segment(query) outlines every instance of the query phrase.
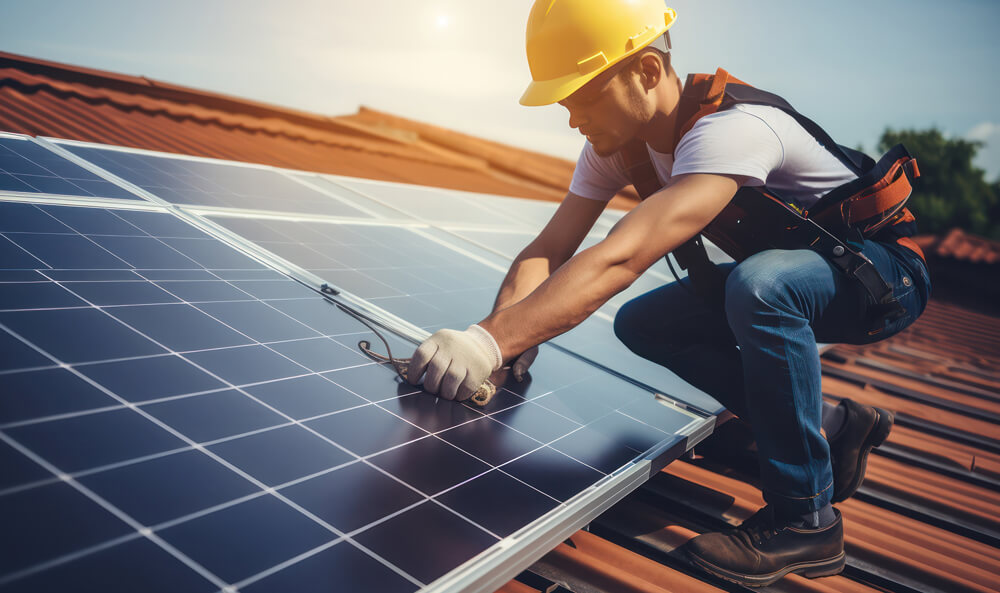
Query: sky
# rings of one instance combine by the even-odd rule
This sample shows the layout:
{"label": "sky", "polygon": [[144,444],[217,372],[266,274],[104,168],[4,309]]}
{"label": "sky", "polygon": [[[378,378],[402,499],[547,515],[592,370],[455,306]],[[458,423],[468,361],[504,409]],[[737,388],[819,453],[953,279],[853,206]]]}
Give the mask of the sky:
{"label": "sky", "polygon": [[[0,50],[9,52],[149,78],[330,115],[353,113],[360,105],[574,160],[584,142],[560,106],[523,108],[517,101],[530,79],[524,49],[524,31],[531,0],[281,0],[160,0],[0,0]],[[925,129],[935,125],[947,135],[986,143],[977,161],[991,180],[1000,178],[1000,0],[881,0],[825,2],[802,0],[670,0],[679,17],[672,30],[673,63],[679,74],[714,72],[720,65],[744,81],[780,95],[828,130],[839,143],[872,151],[884,127]]]}

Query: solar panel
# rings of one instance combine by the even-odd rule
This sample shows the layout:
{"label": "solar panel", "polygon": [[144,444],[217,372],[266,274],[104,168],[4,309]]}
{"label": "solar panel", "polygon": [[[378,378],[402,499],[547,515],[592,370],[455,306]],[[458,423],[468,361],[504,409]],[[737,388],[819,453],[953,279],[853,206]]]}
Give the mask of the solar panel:
{"label": "solar panel", "polygon": [[42,193],[49,194],[139,200],[140,198],[117,185],[68,160],[28,138],[0,134],[0,192],[12,192],[36,194]]}
{"label": "solar panel", "polygon": [[[612,499],[610,493],[681,451],[686,437],[712,421],[659,402],[651,393],[548,346],[543,347],[529,382],[507,382],[485,409],[445,402],[401,381],[391,368],[360,356],[354,344],[371,333],[316,293],[167,212],[0,202],[0,236],[11,248],[0,252],[0,402],[0,456],[5,468],[0,484],[0,548],[0,587],[13,591],[55,590],[82,583],[104,589],[212,591],[231,586],[242,591],[310,590],[333,583],[351,590],[411,591],[449,577],[476,555],[477,579],[502,577],[501,561],[545,543],[537,538],[517,538],[541,517],[559,517],[563,533]],[[257,235],[272,240],[304,233],[340,264],[375,264],[390,256],[405,265],[453,252],[410,230],[404,256],[382,248],[403,229],[310,223],[291,226],[258,221]],[[477,285],[493,274],[470,268],[454,271]]]}
{"label": "solar panel", "polygon": [[120,150],[108,147],[56,141],[65,149],[161,199],[172,204],[177,204],[273,211],[300,212],[327,216],[371,218],[371,214],[296,181],[271,168],[170,155]]}

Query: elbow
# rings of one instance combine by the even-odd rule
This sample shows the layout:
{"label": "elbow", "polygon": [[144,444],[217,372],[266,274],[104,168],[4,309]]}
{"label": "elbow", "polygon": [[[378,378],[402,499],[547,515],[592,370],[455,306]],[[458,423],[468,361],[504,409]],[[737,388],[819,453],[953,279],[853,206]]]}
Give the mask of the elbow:
{"label": "elbow", "polygon": [[600,269],[604,270],[605,285],[608,290],[607,299],[627,289],[640,277],[649,266],[642,261],[638,254],[630,250],[609,250],[602,254]]}
{"label": "elbow", "polygon": [[645,261],[641,248],[628,242],[613,242],[607,240],[599,245],[604,248],[602,252],[604,267],[608,270],[608,275],[616,289],[615,294],[627,288],[639,278],[651,264]]}
{"label": "elbow", "polygon": [[613,271],[613,276],[616,286],[615,294],[623,291],[631,286],[644,272],[647,267],[634,260],[629,260],[616,265]]}

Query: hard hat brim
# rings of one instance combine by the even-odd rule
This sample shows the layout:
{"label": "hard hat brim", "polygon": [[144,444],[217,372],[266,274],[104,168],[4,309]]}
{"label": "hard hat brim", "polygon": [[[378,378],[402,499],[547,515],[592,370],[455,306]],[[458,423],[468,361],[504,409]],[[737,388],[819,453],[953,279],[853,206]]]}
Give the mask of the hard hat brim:
{"label": "hard hat brim", "polygon": [[603,69],[586,76],[581,76],[575,73],[552,80],[540,81],[532,81],[520,98],[519,103],[526,106],[541,106],[553,104],[566,98],[598,75]]}

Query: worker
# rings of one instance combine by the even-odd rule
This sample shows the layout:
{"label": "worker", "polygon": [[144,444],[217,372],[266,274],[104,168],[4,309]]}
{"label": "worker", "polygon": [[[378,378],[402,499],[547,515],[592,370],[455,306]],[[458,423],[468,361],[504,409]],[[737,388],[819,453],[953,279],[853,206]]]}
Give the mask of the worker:
{"label": "worker", "polygon": [[[844,567],[843,518],[832,504],[851,496],[862,481],[868,452],[888,436],[892,413],[844,399],[838,407],[823,403],[818,342],[867,343],[889,337],[911,324],[926,306],[931,284],[919,249],[904,236],[912,232],[912,214],[901,209],[899,186],[918,173],[907,155],[879,162],[834,144],[823,132],[776,96],[761,92],[719,70],[714,76],[690,77],[683,86],[671,64],[669,33],[677,14],[658,0],[536,0],[527,23],[527,56],[533,80],[520,100],[525,105],[561,104],[568,112],[570,125],[586,137],[567,195],[540,234],[515,258],[500,288],[492,314],[464,331],[441,329],[418,346],[406,378],[443,398],[465,400],[505,361],[520,375],[531,363],[540,344],[576,326],[665,255],[686,246],[738,200],[751,215],[766,203],[782,202],[802,213],[835,199],[845,236],[816,235],[833,246],[831,253],[819,252],[815,245],[759,250],[723,268],[690,266],[688,279],[664,285],[625,304],[617,314],[613,331],[634,353],[667,367],[749,423],[756,441],[765,506],[735,529],[696,536],[685,546],[692,563],[715,575],[744,585],[765,586],[792,572],[812,578],[839,573]],[[657,181],[650,195],[624,216],[600,243],[574,254],[611,197],[631,182],[640,187],[625,148],[638,144]],[[854,214],[881,220],[863,228],[854,223]],[[741,244],[738,235],[729,235],[735,251]]]}

